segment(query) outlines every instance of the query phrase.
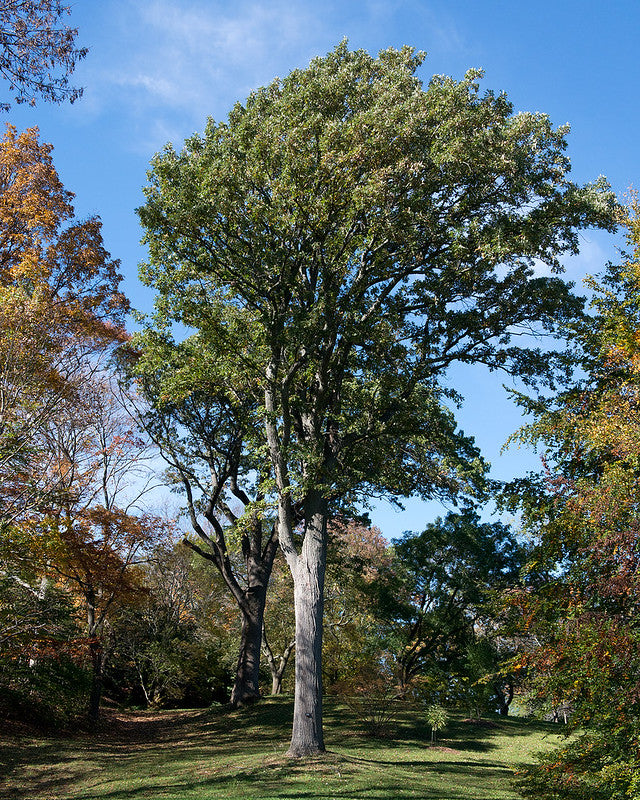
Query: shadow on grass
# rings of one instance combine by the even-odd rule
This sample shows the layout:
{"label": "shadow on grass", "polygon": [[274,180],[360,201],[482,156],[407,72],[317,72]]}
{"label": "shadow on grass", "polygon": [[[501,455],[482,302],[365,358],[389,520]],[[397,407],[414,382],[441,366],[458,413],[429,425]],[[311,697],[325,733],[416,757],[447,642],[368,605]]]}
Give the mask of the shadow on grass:
{"label": "shadow on grass", "polygon": [[[480,720],[463,719],[459,714],[452,716],[438,738],[438,746],[480,755],[504,746],[506,740],[528,739],[533,733],[552,735],[562,735],[562,729],[552,723],[497,716]],[[348,747],[357,739],[361,739],[371,750],[400,749],[408,747],[430,747],[431,728],[417,709],[410,708],[398,714],[394,722],[389,725],[391,735],[378,737],[368,734],[366,726],[361,723],[342,729],[341,717],[352,717],[336,700],[327,703],[328,708],[325,716],[331,736],[331,744]]]}
{"label": "shadow on grass", "polygon": [[[430,728],[412,712],[398,718],[397,739],[375,739],[363,736],[357,720],[333,698],[326,702],[327,744],[331,751],[324,759],[291,762],[283,755],[288,745],[292,712],[291,699],[269,699],[240,712],[221,708],[198,712],[142,714],[96,736],[24,738],[0,743],[0,785],[13,786],[12,793],[0,797],[15,800],[54,797],[77,797],[86,800],[191,800],[211,800],[223,797],[244,800],[250,796],[264,800],[366,798],[370,800],[407,800],[418,792],[427,800],[454,800],[498,797],[496,790],[508,790],[513,766],[485,756],[507,738],[514,742],[533,733],[559,733],[556,725],[499,719],[489,726],[479,726],[454,717],[438,745],[443,748],[442,754],[429,746]],[[463,794],[462,785],[475,787]],[[471,754],[483,756],[475,761]]]}
{"label": "shadow on grass", "polygon": [[[158,800],[196,797],[205,798],[233,797],[239,800],[254,797],[263,800],[283,800],[309,798],[320,800],[334,800],[338,798],[359,798],[365,796],[370,800],[408,800],[416,797],[415,790],[419,787],[425,800],[458,800],[469,795],[460,793],[460,781],[471,782],[479,788],[492,781],[508,781],[511,772],[498,764],[488,764],[480,768],[471,769],[465,761],[442,764],[429,764],[426,770],[423,762],[405,762],[402,767],[416,766],[424,768],[418,780],[408,782],[400,775],[385,781],[378,779],[374,782],[362,778],[375,765],[398,764],[370,759],[355,759],[335,757],[329,754],[330,761],[262,765],[259,769],[245,770],[199,779],[174,781],[169,785],[161,781],[147,780],[142,786],[114,789],[84,790],[81,795],[82,800],[135,800],[139,798]],[[9,796],[13,800],[59,796],[66,788],[66,780],[40,778],[25,789],[19,789]],[[491,787],[487,785],[487,797],[493,796]],[[438,785],[437,781],[446,782],[446,786]]]}

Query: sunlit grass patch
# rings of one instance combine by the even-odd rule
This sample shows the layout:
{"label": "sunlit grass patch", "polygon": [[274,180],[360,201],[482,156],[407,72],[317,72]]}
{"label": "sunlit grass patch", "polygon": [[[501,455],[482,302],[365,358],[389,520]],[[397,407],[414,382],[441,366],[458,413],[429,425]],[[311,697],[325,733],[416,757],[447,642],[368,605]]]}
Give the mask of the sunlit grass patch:
{"label": "sunlit grass patch", "polygon": [[295,761],[286,756],[292,710],[290,699],[268,699],[244,711],[229,712],[224,710],[151,713],[117,717],[99,736],[0,736],[0,797],[15,800],[217,800],[312,798],[369,798],[373,800],[406,800],[413,798],[448,800],[512,800],[516,797],[511,784],[514,769],[529,760],[533,752],[551,747],[558,741],[557,726],[506,719],[484,727],[453,716],[434,747],[430,744],[430,728],[419,712],[408,707],[397,718],[395,735],[377,739],[367,736],[348,708],[330,699],[326,702],[326,757]]}

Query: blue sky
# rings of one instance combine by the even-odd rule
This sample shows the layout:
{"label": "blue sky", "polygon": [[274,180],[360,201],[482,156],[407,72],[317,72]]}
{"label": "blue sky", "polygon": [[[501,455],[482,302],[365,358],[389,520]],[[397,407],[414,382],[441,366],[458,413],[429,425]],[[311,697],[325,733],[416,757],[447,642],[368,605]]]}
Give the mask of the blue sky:
{"label": "blue sky", "polygon": [[[382,48],[407,44],[428,53],[421,75],[426,81],[435,72],[461,78],[469,67],[485,69],[484,87],[507,92],[516,110],[546,112],[556,125],[570,122],[569,150],[575,182],[587,182],[604,173],[620,197],[633,185],[638,186],[639,76],[640,4],[635,0],[482,0],[331,0],[320,3],[297,0],[267,2],[182,0],[80,0],[72,6],[71,24],[79,28],[79,43],[89,47],[89,54],[76,71],[76,84],[86,87],[84,97],[74,105],[15,107],[4,119],[20,128],[39,125],[42,140],[54,144],[54,160],[65,186],[75,193],[78,215],[100,214],[107,248],[121,261],[126,291],[138,309],[149,310],[153,299],[137,280],[137,265],[144,257],[135,209],[140,203],[149,159],[169,141],[178,145],[194,131],[202,131],[207,115],[221,120],[236,100],[243,100],[249,91],[333,48],[345,36],[351,46],[376,53]],[[523,420],[505,396],[501,378],[470,369],[451,378],[467,397],[459,416],[464,430],[475,436],[498,477],[506,478],[538,463],[535,455],[516,451],[500,455],[501,444]],[[581,256],[566,263],[569,277],[579,283],[584,274],[598,272],[607,259],[616,257],[616,238],[589,231],[583,235]],[[372,516],[389,538],[407,529],[419,529],[442,510],[411,501],[403,514],[381,504]]]}

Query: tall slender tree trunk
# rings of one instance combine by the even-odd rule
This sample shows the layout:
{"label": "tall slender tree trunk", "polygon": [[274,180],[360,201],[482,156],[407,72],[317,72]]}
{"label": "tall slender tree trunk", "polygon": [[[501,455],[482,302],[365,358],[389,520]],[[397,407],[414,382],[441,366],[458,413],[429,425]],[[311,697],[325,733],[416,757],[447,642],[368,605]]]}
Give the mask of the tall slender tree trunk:
{"label": "tall slender tree trunk", "polygon": [[324,751],[322,708],[322,633],[324,597],[324,583],[327,551],[326,528],[327,522],[326,503],[318,494],[310,498],[307,506],[305,535],[301,551],[294,560],[288,558],[293,576],[296,630],[295,688],[293,728],[288,755],[295,757],[310,756]]}
{"label": "tall slender tree trunk", "polygon": [[103,689],[103,673],[104,661],[102,645],[97,639],[93,639],[90,645],[90,649],[92,668],[91,682],[88,709],[88,719],[89,725],[92,729],[96,727],[99,719],[101,698]]}
{"label": "tall slender tree trunk", "polygon": [[244,601],[240,606],[242,614],[242,623],[240,647],[233,690],[231,696],[231,705],[235,708],[256,703],[260,696],[259,685],[259,673],[263,622],[266,597],[266,586],[260,586],[246,592]]}
{"label": "tall slender tree trunk", "polygon": [[97,618],[94,592],[90,590],[86,594],[87,608],[87,621],[89,640],[89,647],[92,670],[89,700],[87,713],[89,725],[93,729],[98,723],[103,686],[103,678],[105,655],[101,638],[101,624]]}

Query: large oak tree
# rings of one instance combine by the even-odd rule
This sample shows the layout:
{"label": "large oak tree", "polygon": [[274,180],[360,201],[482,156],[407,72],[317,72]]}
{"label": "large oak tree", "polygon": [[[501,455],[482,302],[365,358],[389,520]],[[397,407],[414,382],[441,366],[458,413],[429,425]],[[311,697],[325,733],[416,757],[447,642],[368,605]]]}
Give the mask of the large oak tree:
{"label": "large oak tree", "polygon": [[[577,229],[592,225],[611,225],[612,198],[604,182],[581,188],[567,180],[566,128],[554,129],[545,114],[515,113],[504,94],[479,93],[479,71],[471,71],[460,81],[437,75],[424,87],[416,73],[423,59],[409,48],[383,50],[376,59],[343,43],[331,53],[257,91],[232,110],[226,122],[209,121],[204,135],[191,137],[179,153],[169,146],[154,159],[141,215],[149,248],[149,262],[142,269],[142,279],[158,292],[156,324],[168,335],[174,321],[194,330],[227,368],[227,385],[252,394],[259,426],[244,445],[271,465],[264,492],[277,511],[279,540],[293,575],[296,616],[296,689],[291,755],[300,756],[322,751],[321,670],[322,613],[328,518],[338,501],[370,495],[448,497],[470,489],[481,471],[471,442],[459,433],[447,404],[446,371],[454,362],[481,363],[527,377],[548,373],[554,362],[550,354],[511,344],[516,334],[552,330],[581,307],[560,277],[537,277],[533,267],[539,260],[559,271],[561,254],[578,251]],[[196,356],[190,364],[195,377],[203,365]]]}

